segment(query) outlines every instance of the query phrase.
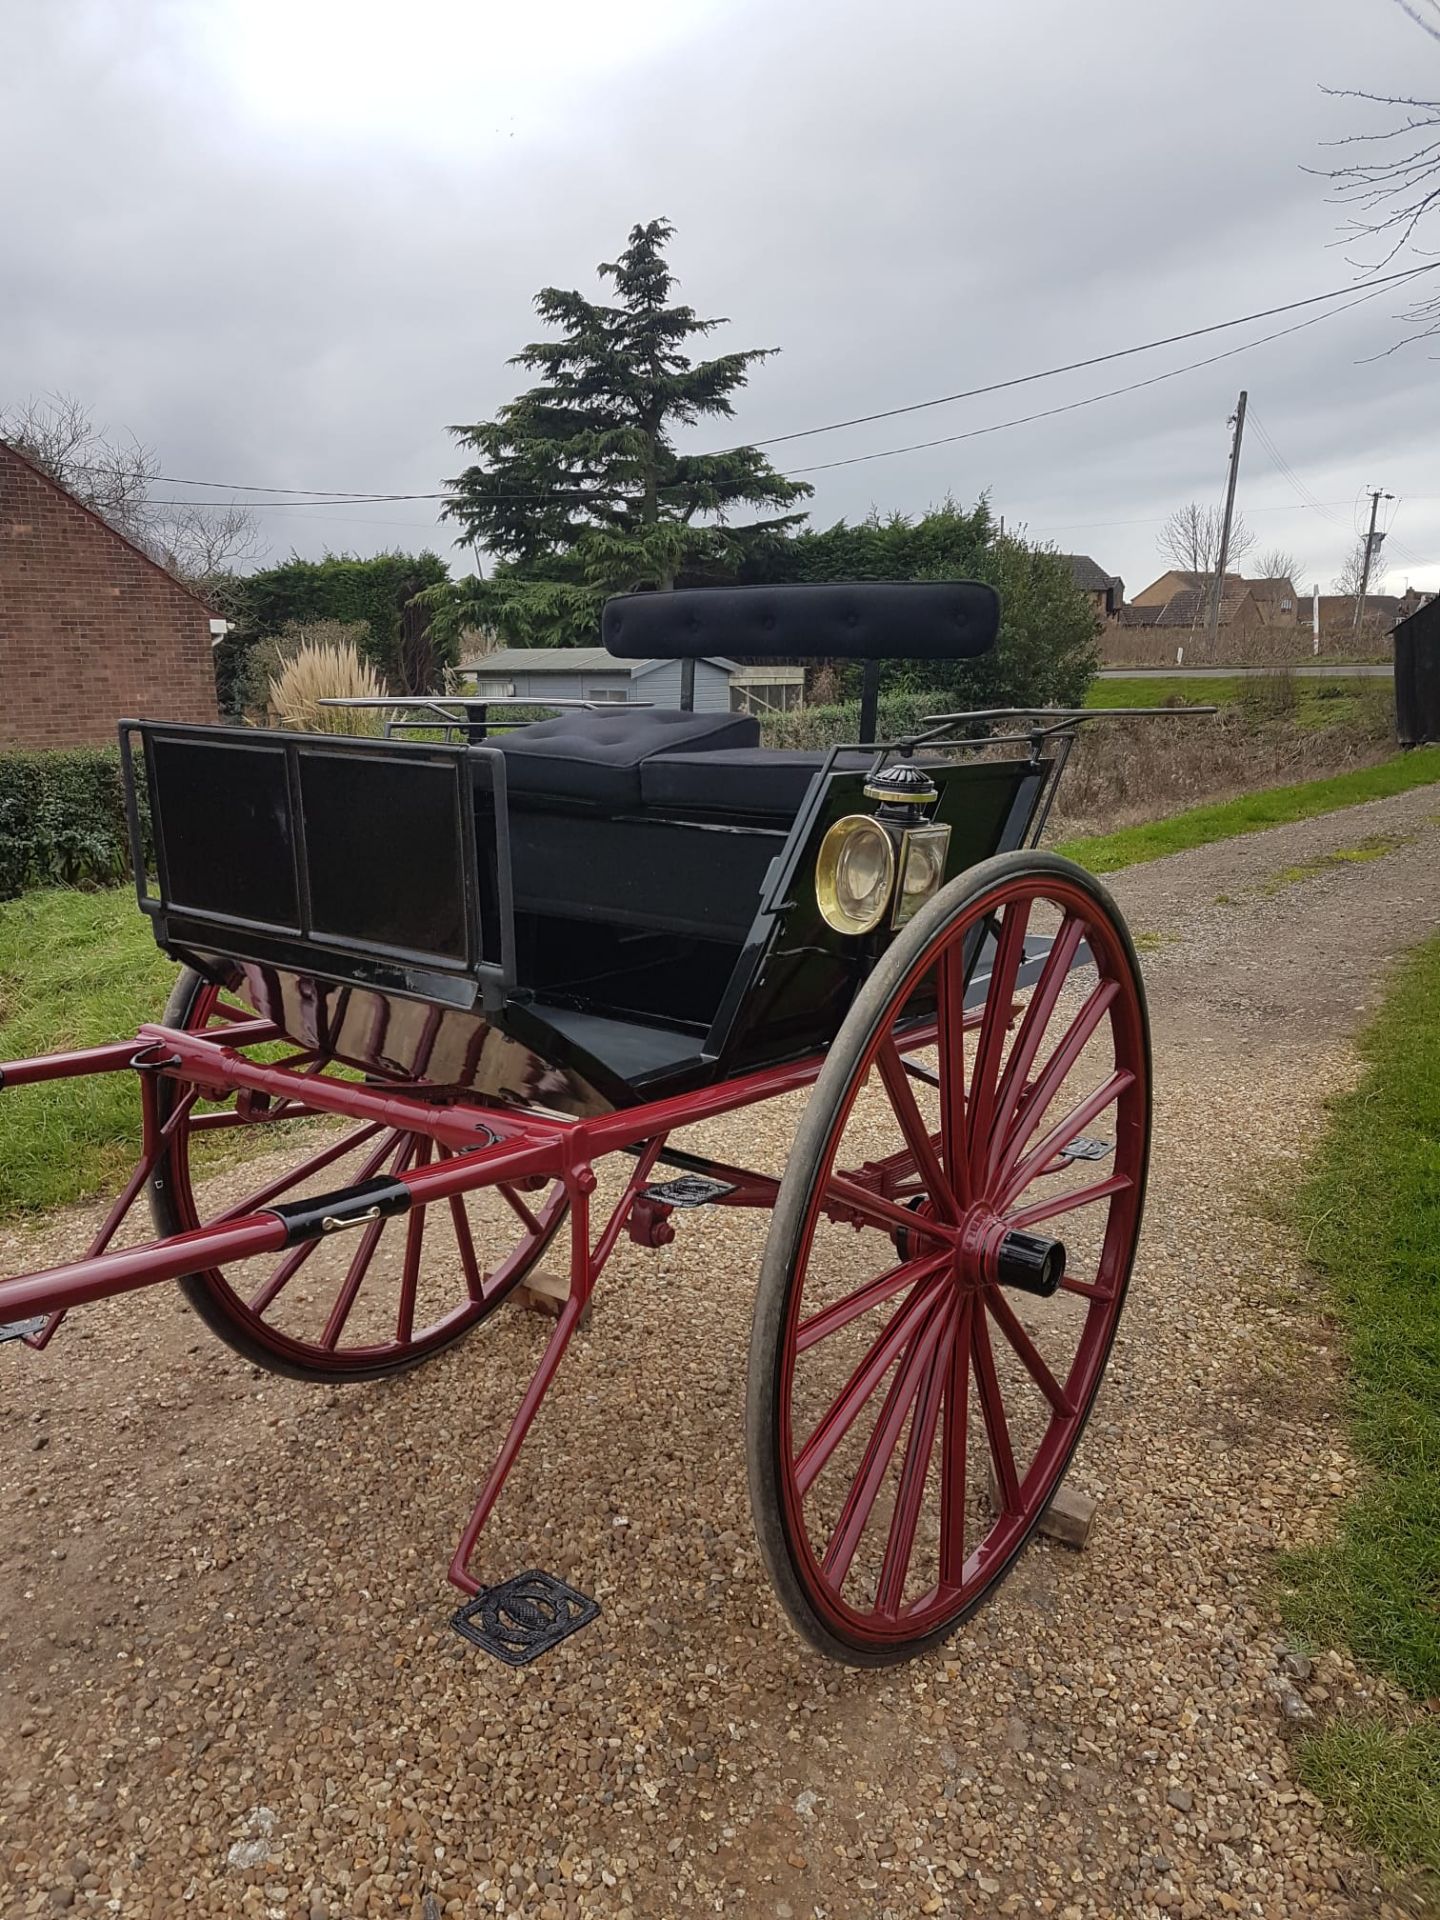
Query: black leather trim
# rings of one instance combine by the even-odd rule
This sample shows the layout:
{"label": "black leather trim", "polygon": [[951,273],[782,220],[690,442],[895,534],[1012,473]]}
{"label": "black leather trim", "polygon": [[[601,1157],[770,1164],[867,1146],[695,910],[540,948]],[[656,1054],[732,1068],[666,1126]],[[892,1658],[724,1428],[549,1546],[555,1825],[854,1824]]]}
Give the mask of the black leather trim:
{"label": "black leather trim", "polygon": [[642,593],[611,598],[603,609],[602,636],[607,651],[620,658],[687,658],[717,655],[763,660],[809,658],[882,659],[962,659],[983,655],[994,645],[1000,618],[1000,599],[994,588],[976,581],[826,583]]}

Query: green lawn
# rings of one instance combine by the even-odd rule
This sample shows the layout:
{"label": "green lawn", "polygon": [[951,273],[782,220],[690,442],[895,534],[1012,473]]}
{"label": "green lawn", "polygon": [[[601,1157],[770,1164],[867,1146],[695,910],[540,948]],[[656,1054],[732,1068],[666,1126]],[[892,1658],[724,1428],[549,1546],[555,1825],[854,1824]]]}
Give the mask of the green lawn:
{"label": "green lawn", "polygon": [[1089,707],[1207,704],[1223,707],[1239,705],[1252,711],[1256,719],[1280,719],[1309,731],[1354,722],[1389,695],[1388,681],[1340,675],[1330,678],[1271,675],[1255,677],[1228,676],[1204,677],[1155,673],[1122,678],[1092,680],[1084,703]]}
{"label": "green lawn", "polygon": [[[43,890],[0,904],[0,1061],[125,1037],[146,1021],[160,1018],[177,969],[156,948],[149,921],[139,912],[132,889],[99,891]],[[133,1076],[127,1073],[0,1091],[0,1213],[55,1205],[119,1184],[135,1157],[139,1106]]]}
{"label": "green lawn", "polygon": [[1440,1874],[1440,938],[1412,954],[1398,974],[1379,1017],[1361,1041],[1367,1072],[1358,1088],[1334,1102],[1331,1123],[1299,1202],[1307,1250],[1326,1287],[1329,1306],[1345,1329],[1349,1348],[1348,1414],[1355,1448],[1370,1472],[1366,1489],[1343,1516],[1334,1542],[1287,1559],[1285,1606],[1291,1628],[1315,1645],[1347,1645],[1368,1668],[1386,1674],[1418,1702],[1413,1723],[1338,1721],[1303,1742],[1300,1759],[1305,1782],[1340,1809],[1363,1844]]}
{"label": "green lawn", "polygon": [[1430,746],[1399,754],[1376,765],[1322,779],[1267,789],[1230,801],[1193,808],[1164,819],[1102,835],[1060,843],[1055,850],[1102,874],[1190,848],[1292,822],[1372,799],[1381,798],[1440,781],[1440,746]]}
{"label": "green lawn", "polygon": [[1142,706],[1162,706],[1181,703],[1227,705],[1238,699],[1245,682],[1240,678],[1195,677],[1154,673],[1123,678],[1091,680],[1084,704],[1092,708]]}

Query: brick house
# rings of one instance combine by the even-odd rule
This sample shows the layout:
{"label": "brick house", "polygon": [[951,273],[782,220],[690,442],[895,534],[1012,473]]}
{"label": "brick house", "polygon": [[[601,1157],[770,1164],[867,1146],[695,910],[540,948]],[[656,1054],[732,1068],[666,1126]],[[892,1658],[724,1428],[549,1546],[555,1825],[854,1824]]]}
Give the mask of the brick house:
{"label": "brick house", "polygon": [[210,606],[8,444],[0,441],[0,747],[64,747],[112,742],[117,719],[130,716],[201,722],[217,720]]}
{"label": "brick house", "polygon": [[[1121,624],[1128,626],[1203,627],[1206,623],[1211,587],[1210,579],[1201,574],[1172,568],[1138,593],[1123,613]],[[1297,625],[1298,594],[1292,582],[1284,577],[1251,579],[1227,571],[1223,584],[1218,624],[1223,627],[1246,628]]]}
{"label": "brick house", "polygon": [[1113,620],[1124,603],[1124,582],[1119,576],[1110,575],[1088,555],[1059,554],[1058,558],[1068,566],[1074,585],[1090,600],[1099,621]]}

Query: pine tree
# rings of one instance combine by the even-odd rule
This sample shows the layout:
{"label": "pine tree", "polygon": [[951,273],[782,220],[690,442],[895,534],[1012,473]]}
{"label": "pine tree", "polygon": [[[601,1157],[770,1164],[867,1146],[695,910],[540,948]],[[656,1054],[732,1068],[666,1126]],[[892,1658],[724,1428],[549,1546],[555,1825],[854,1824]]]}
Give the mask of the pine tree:
{"label": "pine tree", "polygon": [[804,520],[801,513],[735,522],[734,509],[785,509],[812,491],[776,471],[755,447],[708,454],[680,453],[673,442],[674,429],[733,413],[732,396],[771,350],[750,350],[692,363],[685,343],[726,323],[670,301],[675,282],[663,252],[674,231],[667,220],[634,227],[619,261],[599,265],[599,276],[614,285],[614,304],[596,304],[577,291],[546,288],[535,298],[536,311],[557,336],[527,346],[511,363],[539,373],[541,382],[503,407],[494,420],[450,430],[478,459],[453,481],[445,512],[498,560],[493,578],[463,583],[452,617],[487,626],[524,645],[593,642],[603,600],[611,593],[673,587],[683,575],[733,575],[751,542]]}

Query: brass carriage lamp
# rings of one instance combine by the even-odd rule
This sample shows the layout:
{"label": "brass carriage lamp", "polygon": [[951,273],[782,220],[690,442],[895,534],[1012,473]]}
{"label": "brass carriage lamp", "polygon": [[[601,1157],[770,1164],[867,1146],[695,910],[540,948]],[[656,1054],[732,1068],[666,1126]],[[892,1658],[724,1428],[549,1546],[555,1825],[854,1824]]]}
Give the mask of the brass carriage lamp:
{"label": "brass carriage lamp", "polygon": [[848,815],[833,823],[822,840],[816,867],[816,897],[823,917],[834,930],[854,936],[871,932],[888,916],[892,931],[904,926],[943,883],[951,829],[930,819],[939,797],[937,785],[919,766],[901,762],[870,777],[863,790],[864,797],[878,803],[873,815]]}

